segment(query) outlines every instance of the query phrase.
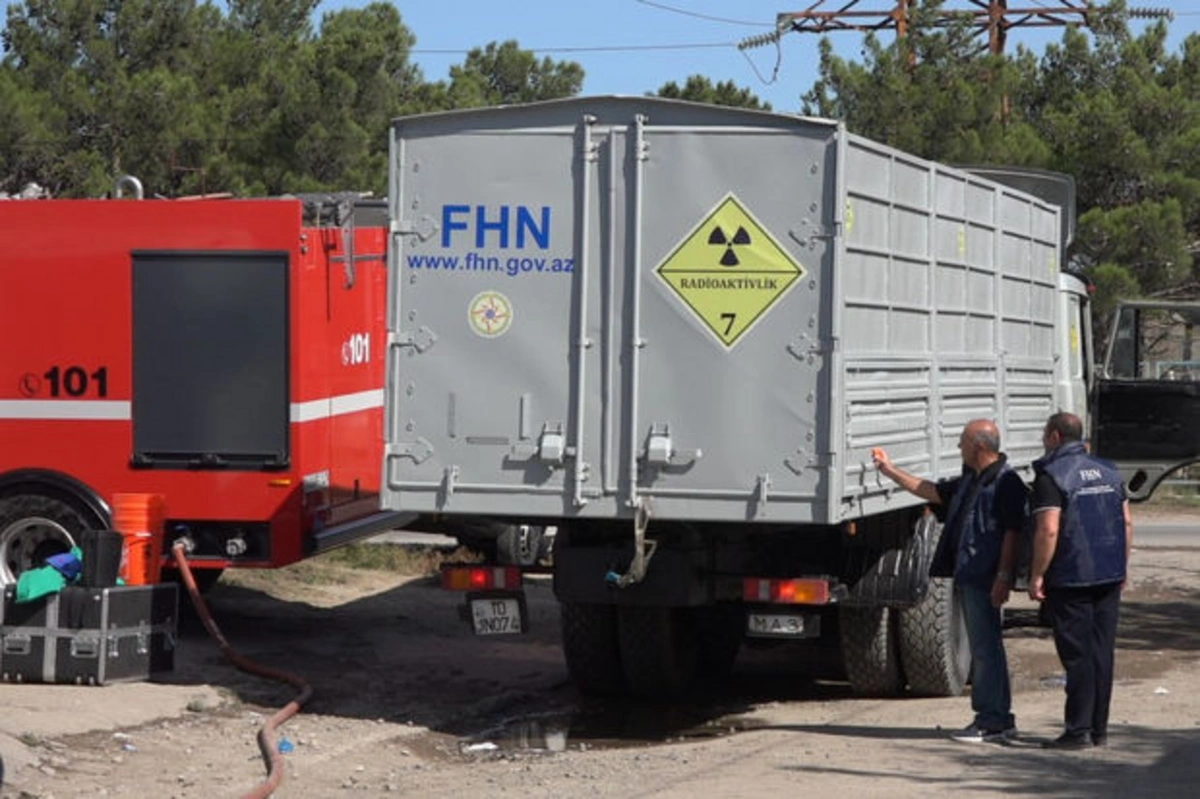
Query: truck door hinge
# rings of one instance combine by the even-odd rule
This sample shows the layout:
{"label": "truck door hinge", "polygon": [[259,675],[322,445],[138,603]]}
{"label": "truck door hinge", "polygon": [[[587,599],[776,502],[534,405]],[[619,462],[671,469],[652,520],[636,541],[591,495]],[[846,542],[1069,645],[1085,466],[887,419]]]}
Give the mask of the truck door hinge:
{"label": "truck door hinge", "polygon": [[456,464],[444,468],[443,483],[444,498],[449,498],[455,493],[456,485],[459,475],[459,468]]}
{"label": "truck door hinge", "polygon": [[434,447],[429,441],[422,437],[418,437],[410,441],[399,442],[389,446],[388,453],[389,457],[404,458],[410,458],[415,464],[419,464],[431,457],[434,452]]}
{"label": "truck door hinge", "polygon": [[756,498],[756,515],[763,512],[769,500],[769,492],[771,484],[771,479],[769,473],[764,473],[757,476],[755,492]]}
{"label": "truck door hinge", "polygon": [[561,422],[551,423],[545,422],[538,438],[537,443],[529,442],[518,443],[510,447],[509,458],[514,461],[526,461],[537,460],[547,464],[553,468],[562,465],[565,460],[573,455],[573,448],[567,446],[565,434]]}
{"label": "truck door hinge", "polygon": [[389,345],[403,347],[411,347],[419,353],[423,353],[431,347],[438,340],[436,335],[429,327],[422,326],[415,331],[404,330],[393,332],[389,338]]}
{"label": "truck door hinge", "polygon": [[823,359],[836,351],[837,347],[836,338],[823,341],[817,338],[811,337],[806,333],[800,333],[787,344],[787,351],[798,360],[812,364],[816,363],[818,359]]}
{"label": "truck door hinge", "polygon": [[665,424],[660,428],[655,424],[650,427],[645,446],[641,453],[641,458],[645,463],[660,466],[684,466],[694,462],[702,457],[703,453],[701,449],[689,450],[679,450],[674,447],[669,429],[669,425]]}
{"label": "truck door hinge", "polygon": [[424,215],[415,220],[404,219],[393,222],[391,226],[392,235],[414,236],[422,242],[427,240],[440,230],[440,226],[432,216]]}

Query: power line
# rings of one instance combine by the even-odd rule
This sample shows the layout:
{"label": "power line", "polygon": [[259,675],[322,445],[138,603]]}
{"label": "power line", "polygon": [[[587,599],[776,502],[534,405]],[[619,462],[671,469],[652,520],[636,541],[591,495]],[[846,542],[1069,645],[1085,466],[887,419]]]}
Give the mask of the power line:
{"label": "power line", "polygon": [[716,22],[762,28],[773,28],[774,24],[757,21],[740,20],[715,16],[700,13],[650,0],[634,0],[638,3],[677,14]]}
{"label": "power line", "polygon": [[[734,48],[738,45],[735,41],[721,42],[691,43],[644,45],[571,46],[535,47],[520,46],[522,50],[540,53],[620,52],[685,50],[692,49]],[[475,48],[415,48],[407,51],[412,54],[423,55],[465,55]]]}
{"label": "power line", "polygon": [[[990,51],[997,54],[1004,51],[1008,30],[1019,27],[1049,27],[1076,24],[1089,25],[1089,16],[1107,8],[1093,6],[1090,0],[1055,0],[1055,5],[1049,5],[1041,0],[1034,0],[1036,7],[1010,8],[1007,0],[970,0],[970,9],[939,9],[933,13],[934,25],[941,27],[957,21],[988,35]],[[837,31],[853,31],[862,32],[893,29],[899,38],[906,37],[915,9],[911,0],[897,0],[888,9],[855,10],[860,0],[846,0],[836,11],[819,9],[825,0],[818,1],[804,11],[777,14],[777,28],[774,33],[746,39],[739,45],[743,50],[777,40],[780,35],[787,32],[827,33]],[[1128,8],[1125,13],[1129,19],[1173,18],[1175,12],[1162,8]]]}

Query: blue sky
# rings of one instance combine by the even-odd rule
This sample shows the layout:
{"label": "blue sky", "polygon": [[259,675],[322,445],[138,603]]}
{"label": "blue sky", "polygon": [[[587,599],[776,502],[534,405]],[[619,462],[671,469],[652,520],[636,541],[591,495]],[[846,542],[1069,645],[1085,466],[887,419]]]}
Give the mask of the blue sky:
{"label": "blue sky", "polygon": [[[723,0],[400,0],[394,0],[406,25],[417,35],[417,51],[455,51],[450,53],[418,52],[414,56],[428,81],[446,78],[451,65],[462,62],[466,49],[515,38],[525,49],[719,45],[693,48],[543,53],[555,59],[577,61],[585,70],[584,94],[643,94],[673,80],[681,84],[690,74],[704,74],[714,81],[729,80],[749,89],[779,111],[798,111],[801,95],[810,89],[817,76],[818,35],[792,33],[782,38],[778,52],[773,45],[741,52],[733,45],[747,37],[770,31],[777,13],[804,10],[818,0]],[[1129,0],[1130,7],[1170,8],[1177,13],[1170,25],[1169,49],[1175,53],[1186,36],[1200,29],[1200,4],[1193,0]],[[1009,33],[1008,51],[1020,43],[1040,54],[1047,42],[1061,40],[1063,28],[1015,28]],[[829,36],[841,56],[858,61],[862,34],[837,31]],[[368,4],[368,0],[324,0],[317,13]],[[860,0],[855,11],[876,11],[894,8],[895,0]],[[1010,7],[1051,7],[1064,5],[1060,0],[1021,0]],[[819,10],[834,10],[846,4],[847,0],[825,0]],[[948,0],[946,8],[973,8],[966,0]],[[889,42],[894,34],[887,30],[879,35]],[[777,78],[769,83],[776,68],[777,52],[779,57]],[[1072,6],[1082,6],[1085,0],[1069,0]],[[720,21],[693,15],[719,17]]]}

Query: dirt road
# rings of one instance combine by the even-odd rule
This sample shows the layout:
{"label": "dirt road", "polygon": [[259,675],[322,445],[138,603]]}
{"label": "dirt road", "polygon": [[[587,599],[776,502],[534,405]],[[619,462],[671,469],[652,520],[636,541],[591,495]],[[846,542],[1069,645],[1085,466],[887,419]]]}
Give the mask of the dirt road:
{"label": "dirt road", "polygon": [[[533,632],[516,640],[473,639],[457,612],[458,597],[440,590],[433,579],[307,563],[276,573],[241,573],[218,584],[209,598],[219,624],[236,649],[261,662],[293,670],[314,685],[314,698],[281,732],[291,747],[280,797],[378,796],[675,797],[837,793],[859,797],[922,797],[968,791],[976,797],[1028,794],[1051,797],[1195,797],[1200,772],[1200,549],[1137,549],[1122,613],[1110,747],[1075,753],[1044,752],[1036,741],[1058,733],[1062,707],[1061,673],[1047,629],[1037,627],[1035,607],[1019,596],[1010,606],[1006,631],[1021,739],[1011,746],[956,744],[945,734],[970,720],[968,699],[854,699],[825,654],[790,646],[744,650],[728,689],[704,705],[682,709],[581,704],[567,680],[558,644],[557,613],[547,578],[535,579],[529,593]],[[292,689],[237,672],[195,623],[182,630],[176,670],[163,681],[98,688],[0,684],[0,750],[8,769],[2,797],[238,797],[264,778],[255,738],[264,717],[291,699]]]}

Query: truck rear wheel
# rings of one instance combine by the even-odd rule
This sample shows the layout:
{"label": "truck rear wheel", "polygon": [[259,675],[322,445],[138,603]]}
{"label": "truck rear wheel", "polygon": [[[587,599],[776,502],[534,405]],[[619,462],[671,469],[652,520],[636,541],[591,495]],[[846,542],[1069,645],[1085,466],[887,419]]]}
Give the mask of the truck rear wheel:
{"label": "truck rear wheel", "polygon": [[693,610],[698,650],[697,670],[700,676],[710,681],[722,681],[730,674],[742,644],[746,619],[744,605],[731,603],[721,603],[716,605],[700,607]]}
{"label": "truck rear wheel", "polygon": [[616,607],[610,605],[561,602],[560,615],[563,651],[569,675],[577,689],[582,695],[607,697],[623,695],[626,690],[621,664]]}
{"label": "truck rear wheel", "polygon": [[911,693],[924,696],[954,696],[961,695],[969,677],[971,658],[964,617],[954,592],[952,578],[932,578],[928,592],[920,603],[900,611],[899,638],[901,660]]}
{"label": "truck rear wheel", "polygon": [[90,527],[83,516],[68,504],[52,497],[38,494],[19,494],[0,498],[0,587],[15,583],[22,572],[43,566],[46,558],[69,551],[77,543],[78,535]]}
{"label": "truck rear wheel", "polygon": [[533,566],[546,555],[547,547],[544,527],[539,526],[511,524],[487,520],[460,523],[454,535],[460,544],[482,554],[489,562],[524,567]]}
{"label": "truck rear wheel", "polygon": [[893,611],[886,607],[843,607],[839,611],[839,626],[841,649],[847,678],[854,693],[861,695],[882,696],[895,696],[900,694],[904,687]]}
{"label": "truck rear wheel", "polygon": [[534,566],[545,552],[544,540],[545,528],[541,526],[511,524],[505,526],[498,536],[496,542],[496,554],[497,562],[503,565],[514,565],[523,567]]}
{"label": "truck rear wheel", "polygon": [[675,699],[684,695],[692,688],[698,664],[698,648],[693,615],[688,608],[656,607],[623,607],[618,607],[618,621],[621,663],[626,682],[633,694],[642,699]]}

